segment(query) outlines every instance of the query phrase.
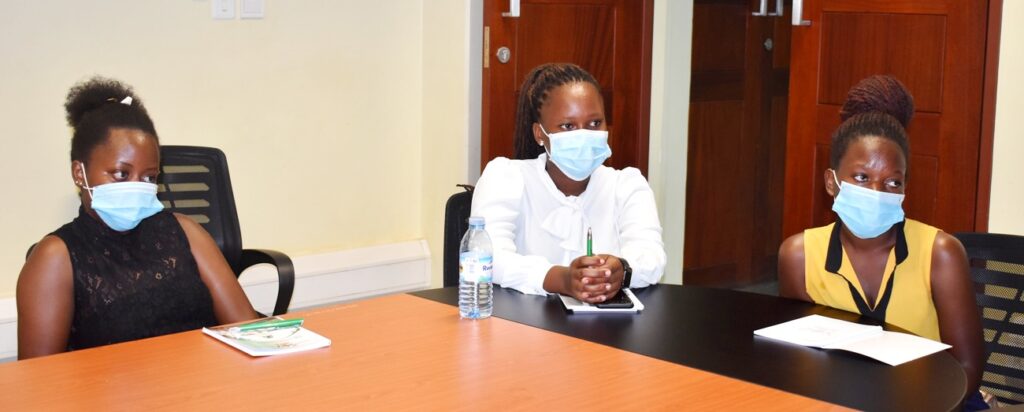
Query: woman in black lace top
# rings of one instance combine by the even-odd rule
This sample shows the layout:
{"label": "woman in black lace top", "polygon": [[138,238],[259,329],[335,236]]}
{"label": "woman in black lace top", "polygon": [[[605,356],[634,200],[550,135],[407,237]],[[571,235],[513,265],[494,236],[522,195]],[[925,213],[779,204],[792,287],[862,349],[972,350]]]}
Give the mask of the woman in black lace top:
{"label": "woman in black lace top", "polygon": [[34,248],[20,274],[17,287],[19,360],[28,358],[166,334],[213,325],[253,319],[257,316],[213,239],[199,225],[183,215],[164,212],[156,197],[156,179],[159,172],[159,141],[151,118],[131,89],[114,80],[94,78],[71,89],[65,106],[69,123],[74,129],[71,153],[71,175],[80,189],[81,204],[78,217],[41,240]]}

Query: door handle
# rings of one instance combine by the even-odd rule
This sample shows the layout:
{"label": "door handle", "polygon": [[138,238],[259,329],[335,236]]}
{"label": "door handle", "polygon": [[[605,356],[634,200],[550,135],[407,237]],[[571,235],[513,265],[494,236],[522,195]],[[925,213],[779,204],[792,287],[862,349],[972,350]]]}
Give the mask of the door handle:
{"label": "door handle", "polygon": [[752,13],[752,16],[762,17],[764,16],[768,16],[767,9],[767,0],[760,0],[759,11],[755,12]]}
{"label": "door handle", "polygon": [[811,20],[804,20],[802,16],[803,12],[803,6],[804,0],[793,0],[792,11],[792,26],[811,26]]}
{"label": "door handle", "polygon": [[770,14],[767,10],[767,4],[768,0],[760,0],[759,11],[751,13],[753,16],[762,17],[770,16],[772,17],[783,16],[783,0],[776,0],[775,11]]}
{"label": "door handle", "polygon": [[516,18],[520,17],[520,0],[509,0],[509,12],[502,13],[502,17],[507,17]]}

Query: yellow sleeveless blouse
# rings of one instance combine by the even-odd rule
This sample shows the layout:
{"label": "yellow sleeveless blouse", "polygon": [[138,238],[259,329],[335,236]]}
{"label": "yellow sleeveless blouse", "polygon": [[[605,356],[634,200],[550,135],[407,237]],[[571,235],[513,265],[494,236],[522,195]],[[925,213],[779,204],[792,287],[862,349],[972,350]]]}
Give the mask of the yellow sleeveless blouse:
{"label": "yellow sleeveless blouse", "polygon": [[938,341],[940,337],[936,310],[932,297],[930,280],[932,255],[932,248],[938,229],[907,218],[903,223],[897,224],[897,244],[890,253],[876,301],[868,305],[862,288],[839,238],[840,227],[835,224],[804,230],[805,278],[806,290],[815,303],[861,314],[897,326],[920,336]]}

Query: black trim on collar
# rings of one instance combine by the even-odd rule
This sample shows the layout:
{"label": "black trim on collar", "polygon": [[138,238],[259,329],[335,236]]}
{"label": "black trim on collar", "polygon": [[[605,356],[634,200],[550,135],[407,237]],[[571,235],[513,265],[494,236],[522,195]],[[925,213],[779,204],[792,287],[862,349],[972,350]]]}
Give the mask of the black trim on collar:
{"label": "black trim on collar", "polygon": [[885,288],[885,292],[877,306],[873,310],[865,301],[852,282],[845,277],[838,273],[842,263],[843,251],[840,237],[842,225],[841,219],[837,219],[831,233],[824,268],[827,272],[834,274],[846,281],[854,301],[861,315],[866,316],[884,322],[888,305],[891,297],[897,268],[908,256],[908,248],[904,230],[905,220],[894,225],[897,235],[896,244],[894,244],[896,264]]}

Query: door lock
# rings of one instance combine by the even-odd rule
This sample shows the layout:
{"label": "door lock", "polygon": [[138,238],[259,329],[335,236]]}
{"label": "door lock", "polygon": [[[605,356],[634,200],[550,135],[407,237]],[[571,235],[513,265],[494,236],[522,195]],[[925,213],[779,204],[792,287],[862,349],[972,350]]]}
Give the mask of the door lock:
{"label": "door lock", "polygon": [[496,55],[497,58],[500,63],[504,64],[508,63],[511,57],[511,52],[508,47],[502,46],[497,50]]}

